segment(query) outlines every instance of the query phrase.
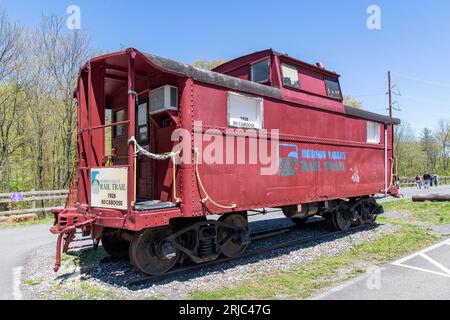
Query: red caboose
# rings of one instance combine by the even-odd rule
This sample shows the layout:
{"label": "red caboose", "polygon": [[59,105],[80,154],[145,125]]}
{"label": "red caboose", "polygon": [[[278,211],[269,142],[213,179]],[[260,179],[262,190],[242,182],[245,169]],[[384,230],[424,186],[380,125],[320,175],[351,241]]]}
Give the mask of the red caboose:
{"label": "red caboose", "polygon": [[[198,263],[215,259],[221,254],[230,257],[242,255],[250,240],[246,211],[260,208],[281,208],[288,217],[299,223],[316,214],[329,218],[337,229],[345,230],[354,224],[372,223],[382,210],[372,197],[379,193],[396,195],[397,191],[393,183],[395,163],[393,149],[393,127],[400,120],[344,106],[338,74],[327,70],[321,64],[311,65],[271,50],[260,51],[225,63],[211,72],[131,49],[91,59],[81,70],[76,95],[78,123],[76,172],[66,208],[62,211],[55,211],[56,222],[51,231],[58,234],[57,269],[61,247],[66,250],[78,227],[98,245],[101,239],[105,251],[116,257],[128,257],[137,269],[148,274],[161,274],[173,267],[182,255]],[[220,215],[219,220],[207,220],[207,215]]]}

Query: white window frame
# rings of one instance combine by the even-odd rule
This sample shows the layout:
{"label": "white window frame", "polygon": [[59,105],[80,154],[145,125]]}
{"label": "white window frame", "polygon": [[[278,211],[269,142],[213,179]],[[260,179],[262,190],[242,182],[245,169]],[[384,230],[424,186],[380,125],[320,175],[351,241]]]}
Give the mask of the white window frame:
{"label": "white window frame", "polygon": [[[286,63],[282,62],[281,64],[281,68],[282,80],[283,86],[290,88],[296,89],[300,89],[300,85],[299,72],[297,67],[293,65]],[[298,84],[298,87],[297,87],[290,85],[284,83],[285,74],[284,73],[283,67],[290,69],[295,69],[296,73],[297,80]],[[291,80],[292,82],[292,79]]]}
{"label": "white window frame", "polygon": [[[227,102],[227,117],[228,127],[244,129],[256,130],[260,130],[264,128],[264,99],[260,97],[251,96],[229,91],[228,93]],[[258,109],[259,107],[257,118],[257,125],[254,127],[239,126],[232,123],[231,122],[231,111],[230,113],[231,105],[231,100],[233,96],[236,97],[240,97],[246,99],[252,100],[258,103]]]}
{"label": "white window frame", "polygon": [[366,142],[370,144],[380,144],[381,142],[381,124],[377,122],[370,121],[366,121]]}

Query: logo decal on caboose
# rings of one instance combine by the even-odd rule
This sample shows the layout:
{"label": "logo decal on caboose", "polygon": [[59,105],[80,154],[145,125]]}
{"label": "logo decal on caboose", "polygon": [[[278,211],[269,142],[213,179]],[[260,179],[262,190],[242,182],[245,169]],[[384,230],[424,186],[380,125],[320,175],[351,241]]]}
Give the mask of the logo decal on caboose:
{"label": "logo decal on caboose", "polygon": [[101,172],[97,171],[92,171],[91,176],[91,187],[92,193],[97,194],[101,193],[100,192],[100,181],[97,179],[96,178],[99,174]]}
{"label": "logo decal on caboose", "polygon": [[301,149],[301,162],[299,159],[299,147],[294,144],[279,144],[278,147],[279,171],[279,176],[296,176],[300,167],[302,172],[346,172],[346,163],[347,157],[346,152],[321,150]]}
{"label": "logo decal on caboose", "polygon": [[299,162],[298,146],[294,144],[278,144],[279,174],[282,176],[293,176],[297,175],[297,170]]}
{"label": "logo decal on caboose", "polygon": [[360,181],[359,171],[355,166],[355,169],[351,168],[350,170],[353,174],[352,173],[352,178],[351,178],[354,183],[359,183]]}
{"label": "logo decal on caboose", "polygon": [[94,207],[98,207],[120,209],[127,209],[128,202],[127,199],[127,190],[128,168],[99,168],[91,171],[91,205]]}

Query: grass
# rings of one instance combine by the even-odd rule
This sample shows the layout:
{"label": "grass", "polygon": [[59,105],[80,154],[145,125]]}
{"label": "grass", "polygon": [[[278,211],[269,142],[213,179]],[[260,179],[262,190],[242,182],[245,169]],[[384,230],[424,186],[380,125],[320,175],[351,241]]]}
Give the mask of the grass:
{"label": "grass", "polygon": [[[365,272],[367,267],[375,265],[380,266],[396,259],[409,253],[424,248],[436,242],[441,238],[432,233],[429,229],[409,223],[413,221],[394,220],[383,216],[379,221],[396,225],[398,231],[381,237],[369,243],[355,245],[351,250],[337,256],[320,258],[289,271],[279,272],[258,277],[256,280],[242,282],[238,286],[209,291],[196,291],[192,293],[190,298],[195,300],[226,299],[304,299],[310,297],[325,288],[335,285]],[[402,201],[391,202],[384,204],[385,211],[412,212],[413,219],[438,224],[450,224],[450,206],[446,203],[416,203],[406,200]]]}
{"label": "grass", "polygon": [[82,282],[75,283],[70,287],[70,291],[65,291],[67,292],[62,293],[61,298],[63,300],[122,300],[125,298],[115,293],[112,289],[103,289],[96,285],[86,282]]}
{"label": "grass", "polygon": [[28,279],[24,282],[29,286],[35,286],[40,285],[43,281],[43,279],[39,278],[37,279]]}
{"label": "grass", "polygon": [[0,229],[7,228],[12,228],[28,226],[32,225],[49,224],[54,222],[54,219],[52,215],[47,215],[43,218],[41,218],[33,220],[18,222],[6,222],[0,223]]}
{"label": "grass", "polygon": [[383,204],[383,206],[386,212],[391,211],[395,211],[400,213],[405,212],[403,213],[411,212],[413,217],[416,221],[425,222],[431,223],[437,225],[446,225],[450,224],[450,202],[430,202],[416,203],[409,200],[402,200],[398,201],[394,201]]}

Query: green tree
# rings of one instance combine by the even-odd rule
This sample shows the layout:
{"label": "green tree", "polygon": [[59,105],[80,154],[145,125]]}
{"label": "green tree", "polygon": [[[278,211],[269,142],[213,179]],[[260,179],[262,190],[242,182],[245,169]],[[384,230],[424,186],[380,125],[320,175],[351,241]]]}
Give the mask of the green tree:
{"label": "green tree", "polygon": [[425,153],[426,157],[426,170],[429,171],[433,171],[436,169],[436,165],[439,152],[439,150],[435,139],[431,130],[427,128],[425,128],[421,131],[420,136],[420,144],[424,153]]}
{"label": "green tree", "polygon": [[449,173],[450,165],[450,118],[448,119],[439,119],[436,134],[436,140],[439,145],[440,153],[439,157],[443,173],[447,175]]}
{"label": "green tree", "polygon": [[346,95],[345,97],[344,95],[344,105],[355,108],[361,109],[363,108],[363,104],[362,101],[356,99],[350,96]]}
{"label": "green tree", "polygon": [[192,62],[192,66],[197,67],[202,69],[211,70],[220,65],[226,62],[225,60],[219,60],[221,59],[215,60],[209,60],[201,59],[199,60],[198,60],[193,63]]}

